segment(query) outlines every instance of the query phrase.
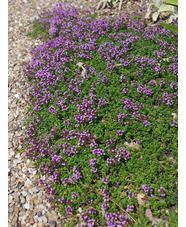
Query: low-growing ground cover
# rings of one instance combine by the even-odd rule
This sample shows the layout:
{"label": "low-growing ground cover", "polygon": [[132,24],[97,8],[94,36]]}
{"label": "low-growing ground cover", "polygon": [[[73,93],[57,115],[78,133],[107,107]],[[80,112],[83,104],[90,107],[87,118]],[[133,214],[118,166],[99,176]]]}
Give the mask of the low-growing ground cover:
{"label": "low-growing ground cover", "polygon": [[[41,12],[40,19],[35,22],[35,29],[31,35],[38,36],[43,40],[43,44],[32,50],[33,57],[23,71],[30,87],[27,99],[30,105],[29,109],[30,115],[27,125],[26,134],[23,140],[25,147],[25,156],[34,161],[39,173],[47,176],[46,180],[39,180],[39,183],[44,184],[50,196],[49,201],[60,204],[60,213],[68,215],[76,215],[79,211],[81,221],[87,226],[151,226],[153,221],[158,224],[162,220],[170,221],[170,217],[178,218],[173,210],[170,216],[168,212],[177,207],[177,170],[178,166],[177,135],[178,74],[177,53],[177,35],[166,30],[159,25],[150,28],[143,19],[132,20],[126,15],[117,19],[103,20],[94,20],[90,17],[80,18],[79,10],[58,4],[52,11]],[[147,214],[149,210],[153,216],[149,219]]]}

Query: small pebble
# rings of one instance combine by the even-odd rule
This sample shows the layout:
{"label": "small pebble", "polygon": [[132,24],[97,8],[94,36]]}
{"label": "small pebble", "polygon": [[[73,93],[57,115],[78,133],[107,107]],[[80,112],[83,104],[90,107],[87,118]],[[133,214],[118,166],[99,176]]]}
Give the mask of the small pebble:
{"label": "small pebble", "polygon": [[39,210],[36,214],[38,217],[42,216],[42,214]]}
{"label": "small pebble", "polygon": [[55,227],[56,226],[56,222],[54,220],[50,220],[52,221],[49,221],[50,227]]}
{"label": "small pebble", "polygon": [[13,207],[10,207],[8,210],[9,213],[12,213],[14,209]]}

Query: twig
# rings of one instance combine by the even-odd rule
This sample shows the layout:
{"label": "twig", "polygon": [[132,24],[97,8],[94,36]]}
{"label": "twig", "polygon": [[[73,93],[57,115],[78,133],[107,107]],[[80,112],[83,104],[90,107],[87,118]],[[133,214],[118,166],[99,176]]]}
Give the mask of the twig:
{"label": "twig", "polygon": [[78,215],[70,215],[62,218],[59,220],[62,220],[73,217],[80,217],[80,214],[76,214]]}
{"label": "twig", "polygon": [[[111,201],[117,206],[125,213],[135,222],[136,222],[134,218],[125,210],[118,204],[114,201],[112,200],[113,199],[107,198]],[[102,193],[98,192],[89,186],[81,183],[80,182],[76,182],[78,183],[91,189],[91,190],[104,197],[104,195]]]}
{"label": "twig", "polygon": [[[83,196],[84,197],[92,191],[92,189],[91,189],[84,195]],[[80,201],[82,197],[79,199]]]}

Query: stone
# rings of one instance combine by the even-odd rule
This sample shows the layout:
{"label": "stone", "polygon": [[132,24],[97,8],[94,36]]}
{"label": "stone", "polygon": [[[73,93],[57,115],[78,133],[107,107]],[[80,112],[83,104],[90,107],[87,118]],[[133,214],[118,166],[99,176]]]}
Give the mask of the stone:
{"label": "stone", "polygon": [[21,181],[18,185],[18,189],[20,189],[24,186],[24,182],[21,183]]}
{"label": "stone", "polygon": [[12,142],[8,142],[8,148],[12,148],[13,147]]}
{"label": "stone", "polygon": [[33,218],[30,219],[30,224],[34,224],[35,223]]}
{"label": "stone", "polygon": [[56,222],[53,220],[49,221],[49,223],[50,227],[55,227],[56,226]]}
{"label": "stone", "polygon": [[25,190],[21,192],[23,196],[27,196],[27,190],[26,192]]}
{"label": "stone", "polygon": [[27,203],[22,206],[26,209],[30,209],[31,207],[29,203]]}
{"label": "stone", "polygon": [[12,196],[14,199],[17,198],[17,192],[14,192],[13,191]]}
{"label": "stone", "polygon": [[30,187],[32,184],[31,180],[27,179],[25,182],[25,186],[28,187]]}
{"label": "stone", "polygon": [[14,207],[14,213],[18,214],[17,213],[19,212],[19,208],[18,207]]}
{"label": "stone", "polygon": [[27,171],[27,167],[23,167],[22,170],[22,172],[26,172]]}
{"label": "stone", "polygon": [[63,225],[62,224],[62,219],[61,221],[60,219],[56,221],[56,225],[59,226]]}
{"label": "stone", "polygon": [[16,180],[14,181],[9,185],[12,187],[16,184]]}
{"label": "stone", "polygon": [[25,198],[21,198],[21,204],[24,204],[25,202]]}
{"label": "stone", "polygon": [[46,210],[46,208],[41,204],[39,204],[38,207],[39,208],[42,210]]}
{"label": "stone", "polygon": [[11,213],[12,213],[14,209],[15,208],[11,207],[9,209],[8,207],[8,212]]}
{"label": "stone", "polygon": [[8,117],[8,121],[9,123],[13,121],[14,120],[14,116],[13,115]]}
{"label": "stone", "polygon": [[36,213],[38,217],[42,216],[42,213],[39,211]]}
{"label": "stone", "polygon": [[54,221],[56,222],[58,219],[58,215],[57,217],[56,213],[53,215],[49,215],[48,218],[49,220]]}
{"label": "stone", "polygon": [[15,216],[12,221],[12,226],[14,226],[15,225],[17,221],[17,217]]}

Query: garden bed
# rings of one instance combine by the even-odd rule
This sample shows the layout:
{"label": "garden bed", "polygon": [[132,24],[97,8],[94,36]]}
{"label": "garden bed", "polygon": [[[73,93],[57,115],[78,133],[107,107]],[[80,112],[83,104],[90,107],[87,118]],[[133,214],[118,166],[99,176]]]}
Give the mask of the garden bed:
{"label": "garden bed", "polygon": [[90,17],[80,17],[77,9],[58,4],[52,11],[42,11],[40,19],[35,21],[34,31],[30,34],[34,37],[39,36],[44,43],[32,50],[32,60],[24,70],[24,74],[29,83],[30,91],[27,95],[30,106],[29,110],[30,116],[28,120],[25,138],[23,139],[26,151],[25,156],[34,161],[39,173],[47,176],[47,181],[39,180],[39,183],[44,184],[48,193],[50,194],[49,201],[59,204],[61,214],[80,217],[81,222],[89,226],[151,226],[171,222],[176,221],[177,197],[177,170],[178,166],[177,143],[177,83],[178,79],[177,62],[177,35],[159,26],[149,27],[144,19],[131,20],[128,15],[116,19],[112,18],[107,20]]}

